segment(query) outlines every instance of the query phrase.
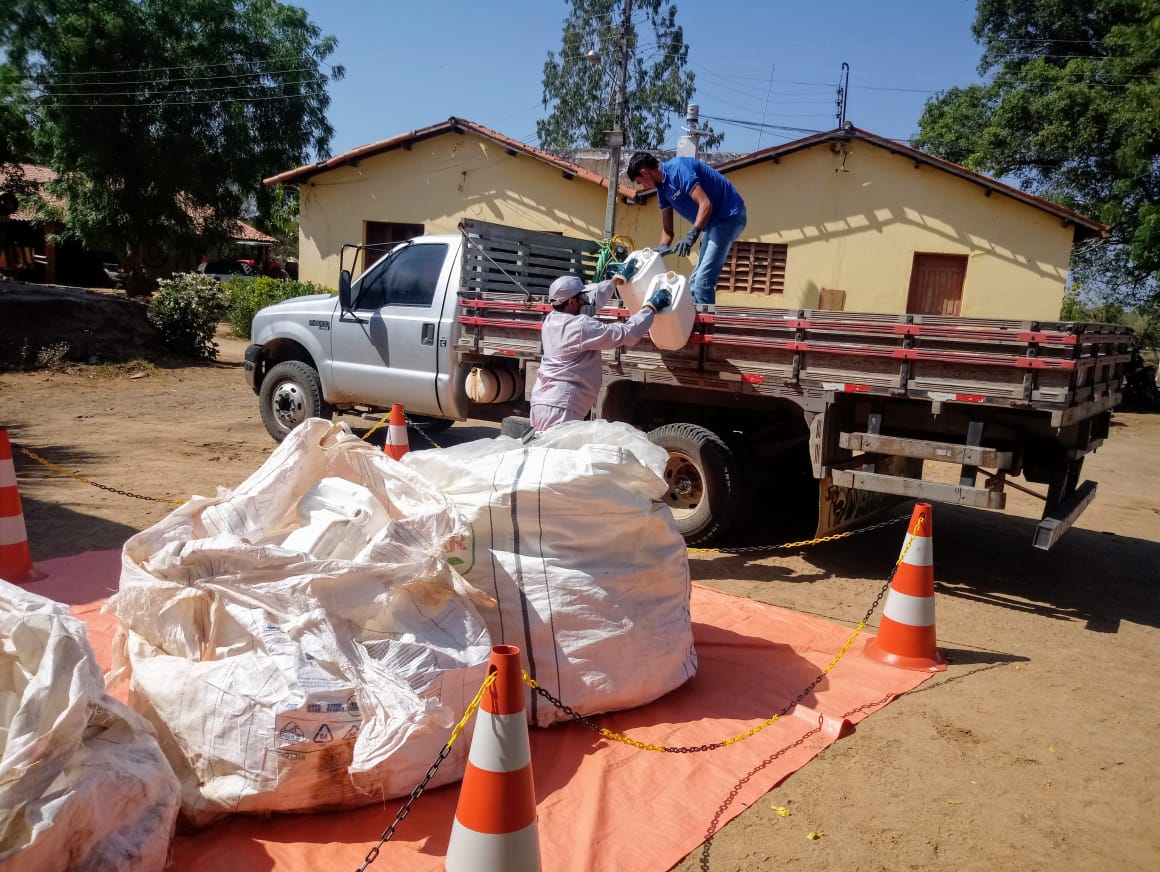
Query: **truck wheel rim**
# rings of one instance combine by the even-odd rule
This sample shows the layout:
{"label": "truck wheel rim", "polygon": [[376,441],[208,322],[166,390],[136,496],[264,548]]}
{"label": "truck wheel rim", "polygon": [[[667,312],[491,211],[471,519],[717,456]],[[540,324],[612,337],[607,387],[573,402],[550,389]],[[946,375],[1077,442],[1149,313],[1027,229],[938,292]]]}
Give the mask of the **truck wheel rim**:
{"label": "truck wheel rim", "polygon": [[285,382],[278,385],[272,395],[271,403],[273,415],[276,421],[288,430],[292,429],[306,419],[306,397],[300,386],[292,382]]}
{"label": "truck wheel rim", "polygon": [[696,510],[703,500],[705,491],[703,479],[697,466],[693,459],[685,453],[670,450],[669,458],[664,471],[664,477],[668,488],[665,499],[676,517],[684,517]]}

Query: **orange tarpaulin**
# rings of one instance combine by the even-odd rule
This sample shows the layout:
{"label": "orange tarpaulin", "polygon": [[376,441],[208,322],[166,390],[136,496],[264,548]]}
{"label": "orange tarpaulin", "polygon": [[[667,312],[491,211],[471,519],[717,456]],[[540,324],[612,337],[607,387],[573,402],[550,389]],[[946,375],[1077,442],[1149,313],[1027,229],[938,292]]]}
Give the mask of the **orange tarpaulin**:
{"label": "orange tarpaulin", "polygon": [[[530,731],[543,867],[554,872],[668,870],[738,814],[864,718],[929,677],[929,673],[903,670],[864,658],[865,634],[793,712],[748,739],[718,750],[687,754],[644,751],[607,739],[575,722]],[[597,718],[602,726],[650,744],[699,746],[742,734],[792,701],[824,668],[852,632],[848,627],[694,585],[691,605],[699,667],[695,678],[653,704]],[[179,835],[174,839],[171,869],[191,872],[209,869],[298,871],[357,869],[399,809],[400,799],[353,810],[308,815],[234,816],[201,831]],[[92,552],[37,564],[49,577],[27,589],[71,605],[73,613],[87,622],[97,659],[106,669],[115,621],[99,613],[100,604],[117,586],[120,552]],[[423,793],[371,869],[441,870],[457,799],[457,784]]]}

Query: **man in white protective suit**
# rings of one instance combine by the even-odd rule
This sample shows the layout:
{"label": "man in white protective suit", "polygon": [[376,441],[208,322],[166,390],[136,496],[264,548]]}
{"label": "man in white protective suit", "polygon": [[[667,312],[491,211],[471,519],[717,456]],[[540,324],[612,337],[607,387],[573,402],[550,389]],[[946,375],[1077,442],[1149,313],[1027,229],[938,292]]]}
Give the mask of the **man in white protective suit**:
{"label": "man in white protective suit", "polygon": [[530,399],[531,425],[539,431],[563,422],[584,419],[593,408],[601,383],[601,351],[634,344],[649,330],[655,314],[672,304],[668,289],[655,291],[639,311],[623,322],[605,322],[584,313],[581,308],[588,302],[596,312],[607,303],[616,287],[631,279],[622,266],[612,279],[587,286],[575,275],[560,276],[550,285],[548,297],[552,310],[543,321],[542,334],[543,356]]}

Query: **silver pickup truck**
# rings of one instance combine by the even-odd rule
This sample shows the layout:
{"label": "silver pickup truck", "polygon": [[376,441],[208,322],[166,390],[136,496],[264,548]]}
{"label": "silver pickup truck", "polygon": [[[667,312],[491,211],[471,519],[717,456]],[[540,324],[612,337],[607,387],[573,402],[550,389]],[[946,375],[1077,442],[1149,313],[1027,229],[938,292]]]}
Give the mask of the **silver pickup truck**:
{"label": "silver pickup truck", "polygon": [[460,234],[421,236],[393,248],[352,282],[348,270],[340,270],[340,294],[300,297],[261,309],[252,321],[252,343],[245,354],[245,375],[260,400],[261,416],[270,435],[278,442],[307,417],[329,417],[336,412],[374,415],[402,402],[411,423],[435,432],[469,417],[497,422],[509,415],[527,415],[522,372],[509,366],[489,367],[483,358],[458,352],[457,298],[461,291],[500,290],[525,294],[530,298],[545,293],[553,278],[567,271],[590,275],[598,255],[595,243],[479,222],[464,222]]}

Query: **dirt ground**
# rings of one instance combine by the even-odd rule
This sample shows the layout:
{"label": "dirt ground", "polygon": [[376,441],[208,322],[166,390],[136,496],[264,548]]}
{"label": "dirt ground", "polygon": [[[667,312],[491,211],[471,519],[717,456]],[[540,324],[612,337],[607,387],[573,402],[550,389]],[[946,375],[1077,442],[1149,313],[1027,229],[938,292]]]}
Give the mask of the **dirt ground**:
{"label": "dirt ground", "polygon": [[[885,707],[722,829],[705,820],[707,843],[680,863],[678,870],[753,870],[791,865],[800,870],[1152,870],[1160,868],[1159,757],[1157,743],[1160,704],[1154,660],[1160,648],[1160,474],[1154,457],[1160,446],[1160,415],[1116,414],[1112,435],[1084,469],[1100,486],[1095,502],[1061,543],[1048,554],[1030,548],[1036,500],[1013,492],[1007,515],[936,506],[933,513],[938,638],[950,663],[947,671]],[[84,366],[53,372],[0,373],[0,424],[9,431],[34,560],[121,546],[127,537],[161,519],[172,506],[123,496],[62,475],[20,453],[21,446],[86,479],[136,494],[177,500],[236,485],[257,468],[273,448],[241,370],[242,341],[223,337],[219,363],[187,367]],[[854,626],[873,602],[902,544],[901,525],[821,545],[784,551],[692,553],[694,579],[725,591]],[[789,507],[756,522],[769,544],[799,537],[811,521]],[[457,425],[438,439],[447,444],[495,435],[490,426]]]}

